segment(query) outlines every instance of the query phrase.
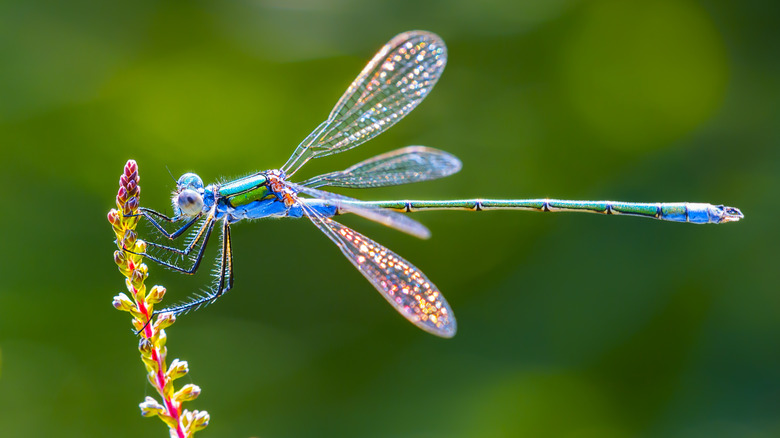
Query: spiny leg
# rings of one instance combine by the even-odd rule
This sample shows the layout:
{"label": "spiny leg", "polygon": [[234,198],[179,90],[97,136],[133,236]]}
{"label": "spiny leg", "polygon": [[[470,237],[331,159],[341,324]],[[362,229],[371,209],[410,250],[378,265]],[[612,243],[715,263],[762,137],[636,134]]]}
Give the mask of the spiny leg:
{"label": "spiny leg", "polygon": [[181,219],[181,216],[179,215],[173,217],[169,217],[163,213],[157,211],[152,209],[143,207],[139,207],[138,211],[140,211],[135,215],[142,215],[146,216],[148,214],[153,215],[161,219],[170,223],[175,222]]}
{"label": "spiny leg", "polygon": [[179,215],[173,217],[169,217],[155,210],[141,207],[135,215],[128,215],[128,217],[137,216],[143,216],[164,236],[169,239],[173,240],[179,237],[192,226],[195,222],[203,216],[200,214],[196,216],[177,230],[171,233],[170,233],[153,217],[156,217],[162,220],[170,223],[174,223],[178,222],[184,218],[183,216]]}
{"label": "spiny leg", "polygon": [[203,241],[192,265],[189,269],[178,266],[175,264],[167,262],[146,252],[142,253],[135,253],[125,248],[124,250],[131,253],[141,255],[161,265],[176,271],[191,275],[197,271],[202,260],[212,231],[216,221],[211,214],[204,223],[190,245],[185,250],[181,250],[174,248],[149,242],[146,244],[157,248],[184,255],[188,255],[191,250],[196,246],[198,241],[203,237]]}
{"label": "spiny leg", "polygon": [[[196,234],[193,236],[191,241],[184,250],[170,246],[163,245],[155,242],[147,242],[147,245],[152,247],[171,252],[184,256],[188,256],[192,250],[196,247],[199,241],[204,235],[204,231],[208,231],[209,234],[212,229],[207,229],[207,224],[211,223],[213,227],[214,218],[212,211]],[[209,239],[207,235],[205,239]]]}
{"label": "spiny leg", "polygon": [[193,301],[183,304],[156,311],[155,314],[166,313],[180,314],[214,302],[222,295],[231,289],[233,284],[233,262],[232,245],[230,229],[230,225],[227,220],[223,220],[222,235],[222,244],[218,278],[215,285],[216,289],[207,292],[205,296],[201,296]]}

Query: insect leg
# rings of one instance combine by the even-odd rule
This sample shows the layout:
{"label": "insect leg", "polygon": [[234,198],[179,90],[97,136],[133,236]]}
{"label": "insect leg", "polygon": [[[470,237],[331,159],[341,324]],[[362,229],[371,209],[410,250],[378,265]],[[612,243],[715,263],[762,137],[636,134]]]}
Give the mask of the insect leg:
{"label": "insect leg", "polygon": [[219,275],[216,284],[216,289],[209,291],[205,295],[187,303],[163,309],[154,313],[167,313],[180,314],[195,309],[213,302],[233,287],[233,261],[232,246],[229,221],[224,220],[222,230],[222,248],[219,266]]}

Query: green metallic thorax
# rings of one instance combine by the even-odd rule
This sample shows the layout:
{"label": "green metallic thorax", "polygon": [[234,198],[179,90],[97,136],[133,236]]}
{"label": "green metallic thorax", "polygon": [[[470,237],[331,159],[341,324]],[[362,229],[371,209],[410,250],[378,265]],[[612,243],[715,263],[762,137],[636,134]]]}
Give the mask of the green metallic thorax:
{"label": "green metallic thorax", "polygon": [[238,207],[256,201],[274,196],[268,191],[267,182],[266,174],[259,173],[226,183],[219,188],[219,196],[227,199],[229,203],[232,207]]}

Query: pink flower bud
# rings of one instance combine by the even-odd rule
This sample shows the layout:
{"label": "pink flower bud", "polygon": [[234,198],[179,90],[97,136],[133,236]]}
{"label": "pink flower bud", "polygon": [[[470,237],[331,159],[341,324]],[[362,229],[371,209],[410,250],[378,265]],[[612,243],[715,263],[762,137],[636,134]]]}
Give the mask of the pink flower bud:
{"label": "pink flower bud", "polygon": [[138,208],[139,204],[138,198],[135,196],[133,196],[128,199],[126,205],[131,211],[130,215],[131,214],[135,212]]}

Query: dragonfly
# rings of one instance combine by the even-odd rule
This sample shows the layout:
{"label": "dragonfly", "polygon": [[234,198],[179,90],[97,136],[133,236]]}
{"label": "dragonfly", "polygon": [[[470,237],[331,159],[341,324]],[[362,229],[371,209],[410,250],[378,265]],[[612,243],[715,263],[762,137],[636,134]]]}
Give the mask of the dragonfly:
{"label": "dragonfly", "polygon": [[[146,207],[138,210],[163,236],[173,240],[188,234],[184,248],[149,241],[143,255],[157,263],[186,274],[195,274],[204,258],[204,251],[216,227],[221,234],[221,244],[216,263],[216,279],[213,285],[187,302],[155,312],[179,314],[212,303],[233,287],[233,252],[230,226],[240,221],[267,218],[307,218],[333,242],[353,265],[401,315],[420,328],[437,336],[448,338],[456,334],[456,321],[450,306],[435,284],[416,266],[379,243],[336,221],[333,217],[351,213],[423,239],[430,237],[430,232],[423,224],[402,213],[432,210],[525,210],[545,212],[584,212],[645,217],[668,221],[700,224],[736,222],[744,216],[738,208],[702,203],[648,203],[543,199],[486,199],[362,201],[321,189],[327,187],[364,188],[383,187],[431,180],[451,175],[461,170],[461,161],[449,153],[429,147],[409,146],[362,161],[344,170],[323,174],[298,183],[289,180],[307,161],[350,150],[379,135],[407,115],[428,95],[441,76],[447,62],[447,49],[441,37],[426,31],[408,31],[395,36],[376,53],[338,101],[326,119],[300,143],[285,164],[278,169],[261,171],[230,181],[205,185],[197,174],[187,173],[178,178],[172,200],[174,213],[172,217]],[[149,253],[149,248],[176,256],[183,262],[173,262]],[[166,223],[176,224],[177,230],[168,233]]]}

